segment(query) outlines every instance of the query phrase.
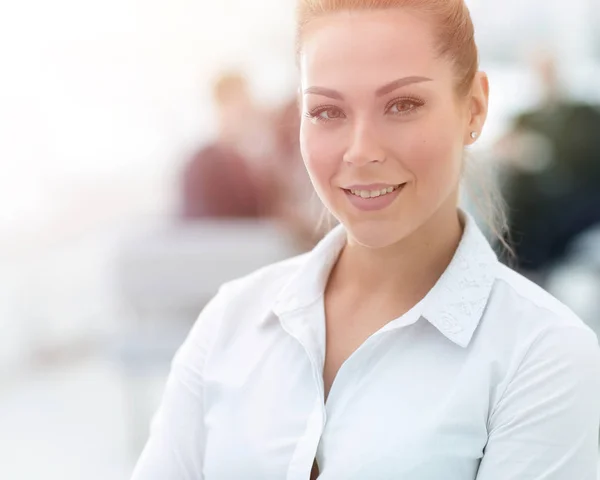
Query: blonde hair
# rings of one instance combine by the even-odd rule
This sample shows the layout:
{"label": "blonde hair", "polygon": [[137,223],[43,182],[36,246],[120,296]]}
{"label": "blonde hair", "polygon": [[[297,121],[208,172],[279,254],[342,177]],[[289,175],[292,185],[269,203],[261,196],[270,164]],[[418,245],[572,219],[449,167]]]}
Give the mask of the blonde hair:
{"label": "blonde hair", "polygon": [[[296,42],[297,56],[301,53],[303,36],[307,25],[314,19],[325,15],[342,11],[372,10],[381,9],[400,8],[411,9],[414,13],[427,17],[435,24],[436,46],[438,57],[449,60],[454,68],[456,81],[455,90],[458,97],[468,96],[479,67],[478,51],[474,35],[474,27],[469,10],[464,0],[297,0],[297,23]],[[474,204],[488,225],[493,235],[504,248],[509,257],[514,255],[506,238],[507,224],[503,201],[498,188],[488,181],[484,181],[484,176],[475,174],[472,178],[468,173],[467,189]],[[475,185],[469,185],[474,180]]]}

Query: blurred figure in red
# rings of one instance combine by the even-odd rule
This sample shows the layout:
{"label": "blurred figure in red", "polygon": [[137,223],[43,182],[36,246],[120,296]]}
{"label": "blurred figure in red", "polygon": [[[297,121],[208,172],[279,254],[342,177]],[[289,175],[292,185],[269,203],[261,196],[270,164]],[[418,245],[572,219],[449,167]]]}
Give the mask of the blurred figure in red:
{"label": "blurred figure in red", "polygon": [[213,217],[230,217],[237,218],[266,216],[269,206],[272,202],[272,181],[260,171],[261,163],[265,162],[271,149],[268,128],[261,113],[252,101],[245,78],[239,73],[228,73],[221,76],[216,82],[213,88],[213,95],[217,108],[218,135],[215,141],[205,146],[198,151],[184,169],[182,182],[183,204],[183,217],[189,220]]}
{"label": "blurred figure in red", "polygon": [[268,111],[255,104],[250,93],[246,79],[240,73],[227,73],[220,76],[213,86],[213,96],[217,109],[218,135],[216,140],[200,149],[185,167],[182,180],[183,219],[190,220],[209,218],[268,218],[281,223],[290,232],[301,249],[311,248],[320,237],[317,218],[311,209],[312,187],[300,155],[299,140],[300,113],[295,99],[272,111]]}

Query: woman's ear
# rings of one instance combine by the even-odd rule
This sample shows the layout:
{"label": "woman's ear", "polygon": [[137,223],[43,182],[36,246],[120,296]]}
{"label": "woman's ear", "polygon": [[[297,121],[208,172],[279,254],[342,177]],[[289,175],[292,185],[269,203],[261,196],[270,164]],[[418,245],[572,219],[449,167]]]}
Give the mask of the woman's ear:
{"label": "woman's ear", "polygon": [[487,74],[483,72],[477,72],[473,81],[473,85],[470,93],[467,130],[465,133],[465,144],[473,144],[477,138],[481,135],[487,116],[488,110],[489,88],[489,82]]}

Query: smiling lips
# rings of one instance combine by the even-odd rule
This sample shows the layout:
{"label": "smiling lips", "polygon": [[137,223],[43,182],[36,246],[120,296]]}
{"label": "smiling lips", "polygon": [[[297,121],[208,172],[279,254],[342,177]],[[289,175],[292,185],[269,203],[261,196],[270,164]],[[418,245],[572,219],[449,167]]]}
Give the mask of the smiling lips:
{"label": "smiling lips", "polygon": [[364,199],[375,198],[392,193],[393,192],[398,189],[402,185],[394,185],[390,186],[385,186],[381,187],[375,186],[376,188],[371,187],[367,186],[363,187],[359,187],[359,186],[347,189],[351,194]]}
{"label": "smiling lips", "polygon": [[347,189],[342,189],[352,205],[362,211],[372,211],[384,209],[393,203],[403,189],[406,183],[394,185],[379,184],[367,185],[354,185]]}

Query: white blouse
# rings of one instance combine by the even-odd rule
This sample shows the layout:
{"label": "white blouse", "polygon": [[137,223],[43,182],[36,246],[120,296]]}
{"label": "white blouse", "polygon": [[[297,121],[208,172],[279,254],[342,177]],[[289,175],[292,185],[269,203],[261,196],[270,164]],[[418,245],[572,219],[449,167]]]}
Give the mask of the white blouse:
{"label": "white blouse", "polygon": [[312,252],[281,262],[224,285],[204,310],[173,361],[162,404],[152,424],[151,435],[133,475],[133,480],[308,480],[315,457],[320,471],[320,480],[591,480],[596,478],[600,416],[600,353],[596,336],[571,311],[535,285],[500,263],[472,218],[467,215],[465,233],[450,265],[426,297],[403,316],[394,320],[369,337],[341,367],[324,404],[323,373],[325,350],[324,288],[329,273],[347,237],[342,226],[335,228]]}

